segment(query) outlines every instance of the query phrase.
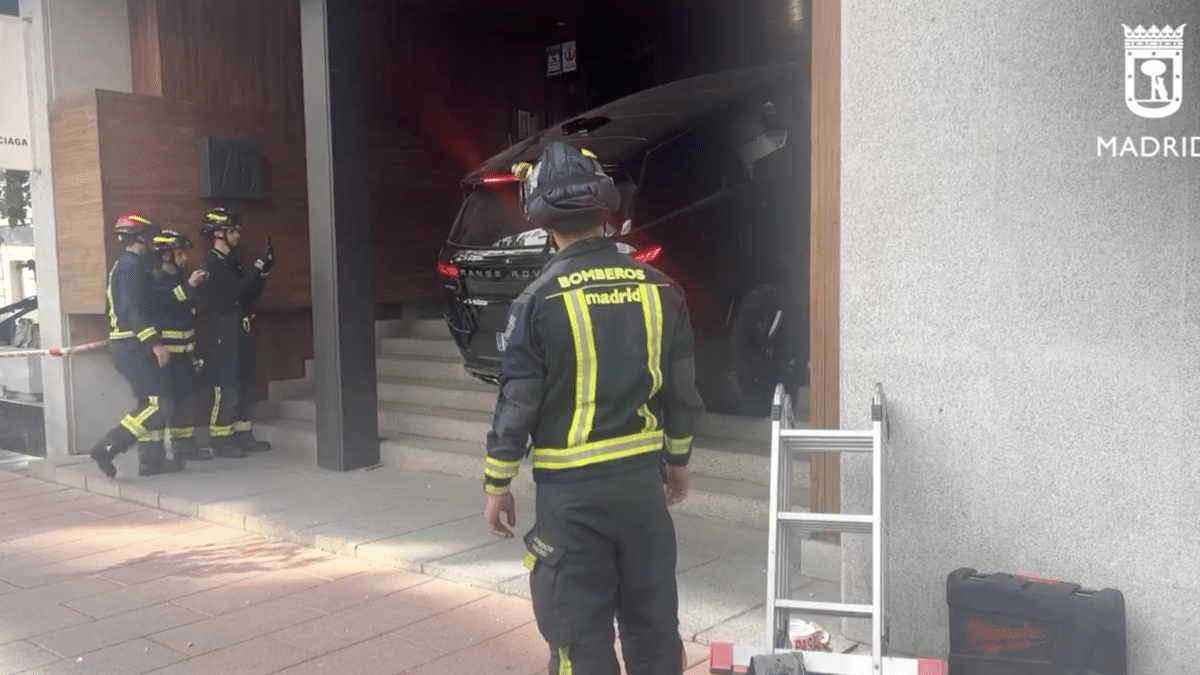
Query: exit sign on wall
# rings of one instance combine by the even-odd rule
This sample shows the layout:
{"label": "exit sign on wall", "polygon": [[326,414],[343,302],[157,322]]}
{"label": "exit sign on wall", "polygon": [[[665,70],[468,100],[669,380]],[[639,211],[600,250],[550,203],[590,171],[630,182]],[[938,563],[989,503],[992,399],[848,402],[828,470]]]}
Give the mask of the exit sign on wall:
{"label": "exit sign on wall", "polygon": [[200,191],[199,198],[262,200],[266,198],[266,190],[263,159],[257,145],[252,142],[243,140],[201,137],[196,140]]}

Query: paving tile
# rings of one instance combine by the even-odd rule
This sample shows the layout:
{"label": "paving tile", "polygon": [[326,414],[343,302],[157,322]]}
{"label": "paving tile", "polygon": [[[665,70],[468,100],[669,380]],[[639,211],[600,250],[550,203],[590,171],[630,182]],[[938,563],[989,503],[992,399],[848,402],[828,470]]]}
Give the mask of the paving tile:
{"label": "paving tile", "polygon": [[483,642],[534,621],[532,606],[525,599],[494,594],[436,615],[404,627],[391,634],[449,653]]}
{"label": "paving tile", "polygon": [[294,625],[322,617],[320,613],[283,598],[255,605],[181,627],[153,634],[149,637],[159,643],[184,654],[195,655],[211,652],[242,642],[287,628]]}
{"label": "paving tile", "polygon": [[31,609],[25,609],[8,603],[10,596],[6,596],[2,604],[6,609],[0,612],[0,645],[52,632],[91,621],[90,617],[60,605],[54,605]]}
{"label": "paving tile", "polygon": [[100,519],[96,516],[85,512],[72,512],[66,514],[40,519],[36,521],[23,521],[6,526],[0,528],[0,542],[6,542],[14,539],[18,539],[43,532],[52,531],[61,528],[67,528],[82,524],[95,523]]}
{"label": "paving tile", "polygon": [[326,555],[321,557],[313,556],[298,564],[298,568],[311,575],[332,581],[368,571],[380,570],[378,566],[355,558],[335,555]]}
{"label": "paving tile", "polygon": [[90,507],[98,507],[105,506],[107,502],[112,502],[111,498],[91,494],[84,492],[84,497],[42,505],[35,510],[20,513],[23,520],[34,521],[49,517],[62,515],[74,512],[82,512],[91,514]]}
{"label": "paving tile", "polygon": [[[312,529],[315,547],[338,553],[353,553],[353,547],[360,544],[394,537],[428,527],[465,518],[476,514],[475,510],[455,505],[426,501],[417,506],[405,506],[320,526]],[[341,546],[334,542],[345,542]]]}
{"label": "paving tile", "polygon": [[60,660],[59,657],[28,642],[20,641],[0,646],[0,675],[13,675],[20,672],[48,665]]}
{"label": "paving tile", "polygon": [[524,564],[526,550],[522,539],[497,540],[493,537],[493,543],[454,555],[425,563],[423,567],[423,572],[445,578],[472,583],[478,582],[493,590],[502,582],[527,576],[528,571]]}
{"label": "paving tile", "polygon": [[172,603],[214,616],[222,615],[275,599],[292,596],[294,594],[325,583],[325,580],[294,570],[281,571],[259,574],[235,583],[221,586],[176,599]]}
{"label": "paving tile", "polygon": [[443,558],[500,541],[488,531],[481,517],[474,514],[466,518],[426,528],[405,534],[361,545],[355,554],[361,556],[376,556],[380,561],[395,560],[422,562]]}
{"label": "paving tile", "polygon": [[[288,667],[311,660],[315,654],[300,648],[267,638],[256,638],[155,671],[150,675],[267,675]],[[356,675],[349,671],[338,675]]]}
{"label": "paving tile", "polygon": [[29,588],[9,594],[5,598],[5,605],[9,607],[18,607],[27,610],[84,600],[101,594],[123,588],[120,584],[99,577],[87,575],[33,588]]}
{"label": "paving tile", "polygon": [[173,575],[159,578],[148,582],[132,585],[64,604],[72,609],[96,618],[105,618],[134,610],[152,606],[210,588],[218,584],[215,580]]}
{"label": "paving tile", "polygon": [[[328,583],[324,583],[289,596],[291,600],[310,608],[327,613],[334,613],[359,604],[384,597],[429,581],[429,577],[405,571],[380,569],[363,572]],[[307,573],[307,569],[299,568],[303,571]]]}
{"label": "paving tile", "polygon": [[722,558],[678,575],[681,632],[686,639],[765,602],[766,574],[765,563],[758,566],[750,566],[737,559]]}
{"label": "paving tile", "polygon": [[18,587],[4,582],[0,582],[0,595],[22,590]]}
{"label": "paving tile", "polygon": [[535,626],[530,624],[487,641],[452,653],[445,657],[429,662],[410,671],[411,675],[440,675],[446,673],[475,673],[527,675],[537,672],[545,673],[549,655],[549,649]]}
{"label": "paving tile", "polygon": [[335,651],[370,638],[387,633],[435,614],[437,610],[405,600],[398,593],[376,600],[368,601],[329,615],[272,633],[272,638],[320,653]]}
{"label": "paving tile", "polygon": [[206,615],[181,607],[165,603],[41,635],[30,639],[31,642],[64,658],[74,657],[157,632],[177,627],[205,619]]}
{"label": "paving tile", "polygon": [[15,514],[0,514],[0,527],[1,527],[24,521],[25,519]]}
{"label": "paving tile", "polygon": [[0,490],[0,513],[9,514],[18,514],[26,520],[33,520],[66,512],[62,510],[62,505],[72,503],[91,496],[87,491],[70,488],[40,493],[8,499],[3,490]]}
{"label": "paving tile", "polygon": [[109,497],[99,496],[102,498],[111,500],[112,503],[86,508],[85,512],[99,517],[106,518],[150,510],[146,506],[129,502],[122,501]]}
{"label": "paving tile", "polygon": [[49,666],[29,671],[22,675],[141,675],[180,661],[184,656],[145,639],[136,639],[118,645],[70,659],[64,660]]}
{"label": "paving tile", "polygon": [[281,671],[275,675],[396,675],[443,656],[444,652],[411,642],[389,634],[385,634],[328,654],[291,668]]}
{"label": "paving tile", "polygon": [[402,591],[398,595],[408,601],[423,605],[439,611],[448,610],[484,597],[488,595],[488,591],[475,587],[435,578],[427,582]]}

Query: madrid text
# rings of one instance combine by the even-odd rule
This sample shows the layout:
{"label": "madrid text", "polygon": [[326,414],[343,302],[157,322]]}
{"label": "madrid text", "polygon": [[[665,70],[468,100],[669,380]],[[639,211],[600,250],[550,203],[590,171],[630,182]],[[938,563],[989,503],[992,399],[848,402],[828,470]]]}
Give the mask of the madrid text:
{"label": "madrid text", "polygon": [[1200,136],[1160,137],[1152,137],[1148,136],[1119,138],[1114,136],[1109,138],[1097,137],[1097,158],[1106,156],[1116,158],[1130,157],[1141,158],[1170,157],[1200,157]]}

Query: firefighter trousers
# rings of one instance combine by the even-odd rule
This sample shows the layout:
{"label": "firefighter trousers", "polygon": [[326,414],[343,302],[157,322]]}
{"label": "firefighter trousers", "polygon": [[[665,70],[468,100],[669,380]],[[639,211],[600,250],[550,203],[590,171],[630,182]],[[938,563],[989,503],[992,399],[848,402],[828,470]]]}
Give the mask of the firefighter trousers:
{"label": "firefighter trousers", "polygon": [[615,649],[614,616],[619,624],[623,658],[627,675],[682,675],[686,658],[678,628],[678,596],[676,578],[677,546],[672,518],[666,505],[661,468],[650,468],[599,480],[562,485],[537,484],[537,521],[525,538],[533,608],[539,629],[550,648],[549,674],[554,675],[620,675]]}
{"label": "firefighter trousers", "polygon": [[253,443],[252,413],[258,401],[255,367],[255,348],[249,318],[213,316],[213,346],[211,358],[205,365],[205,370],[214,389],[213,406],[211,411],[209,431],[214,451],[240,446],[245,447]]}
{"label": "firefighter trousers", "polygon": [[197,374],[191,354],[172,351],[167,368],[170,389],[170,414],[167,420],[167,437],[171,440],[172,452],[177,453],[181,452],[193,454],[196,452],[195,427],[197,388]]}
{"label": "firefighter trousers", "polygon": [[163,399],[168,393],[169,387],[165,370],[159,366],[152,352],[148,347],[134,339],[120,339],[112,341],[110,351],[116,369],[129,383],[137,402],[134,409],[126,415],[106,434],[105,441],[111,448],[110,453],[115,454],[126,451],[136,443],[141,443],[143,454],[152,455],[155,460],[163,448],[164,429],[166,421],[162,407]]}

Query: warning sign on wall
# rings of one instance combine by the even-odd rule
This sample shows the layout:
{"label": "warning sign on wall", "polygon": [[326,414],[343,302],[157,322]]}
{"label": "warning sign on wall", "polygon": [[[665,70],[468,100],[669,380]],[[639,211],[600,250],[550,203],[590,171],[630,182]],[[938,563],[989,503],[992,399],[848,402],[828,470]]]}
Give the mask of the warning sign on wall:
{"label": "warning sign on wall", "polygon": [[562,69],[563,73],[575,71],[577,69],[576,46],[575,41],[570,41],[562,44]]}
{"label": "warning sign on wall", "polygon": [[24,22],[16,17],[0,16],[0,169],[27,171],[31,169],[30,135],[27,80],[25,66],[26,62],[25,55]]}
{"label": "warning sign on wall", "polygon": [[547,69],[546,73],[547,77],[552,77],[561,75],[563,71],[562,56],[562,44],[556,44],[547,48]]}

